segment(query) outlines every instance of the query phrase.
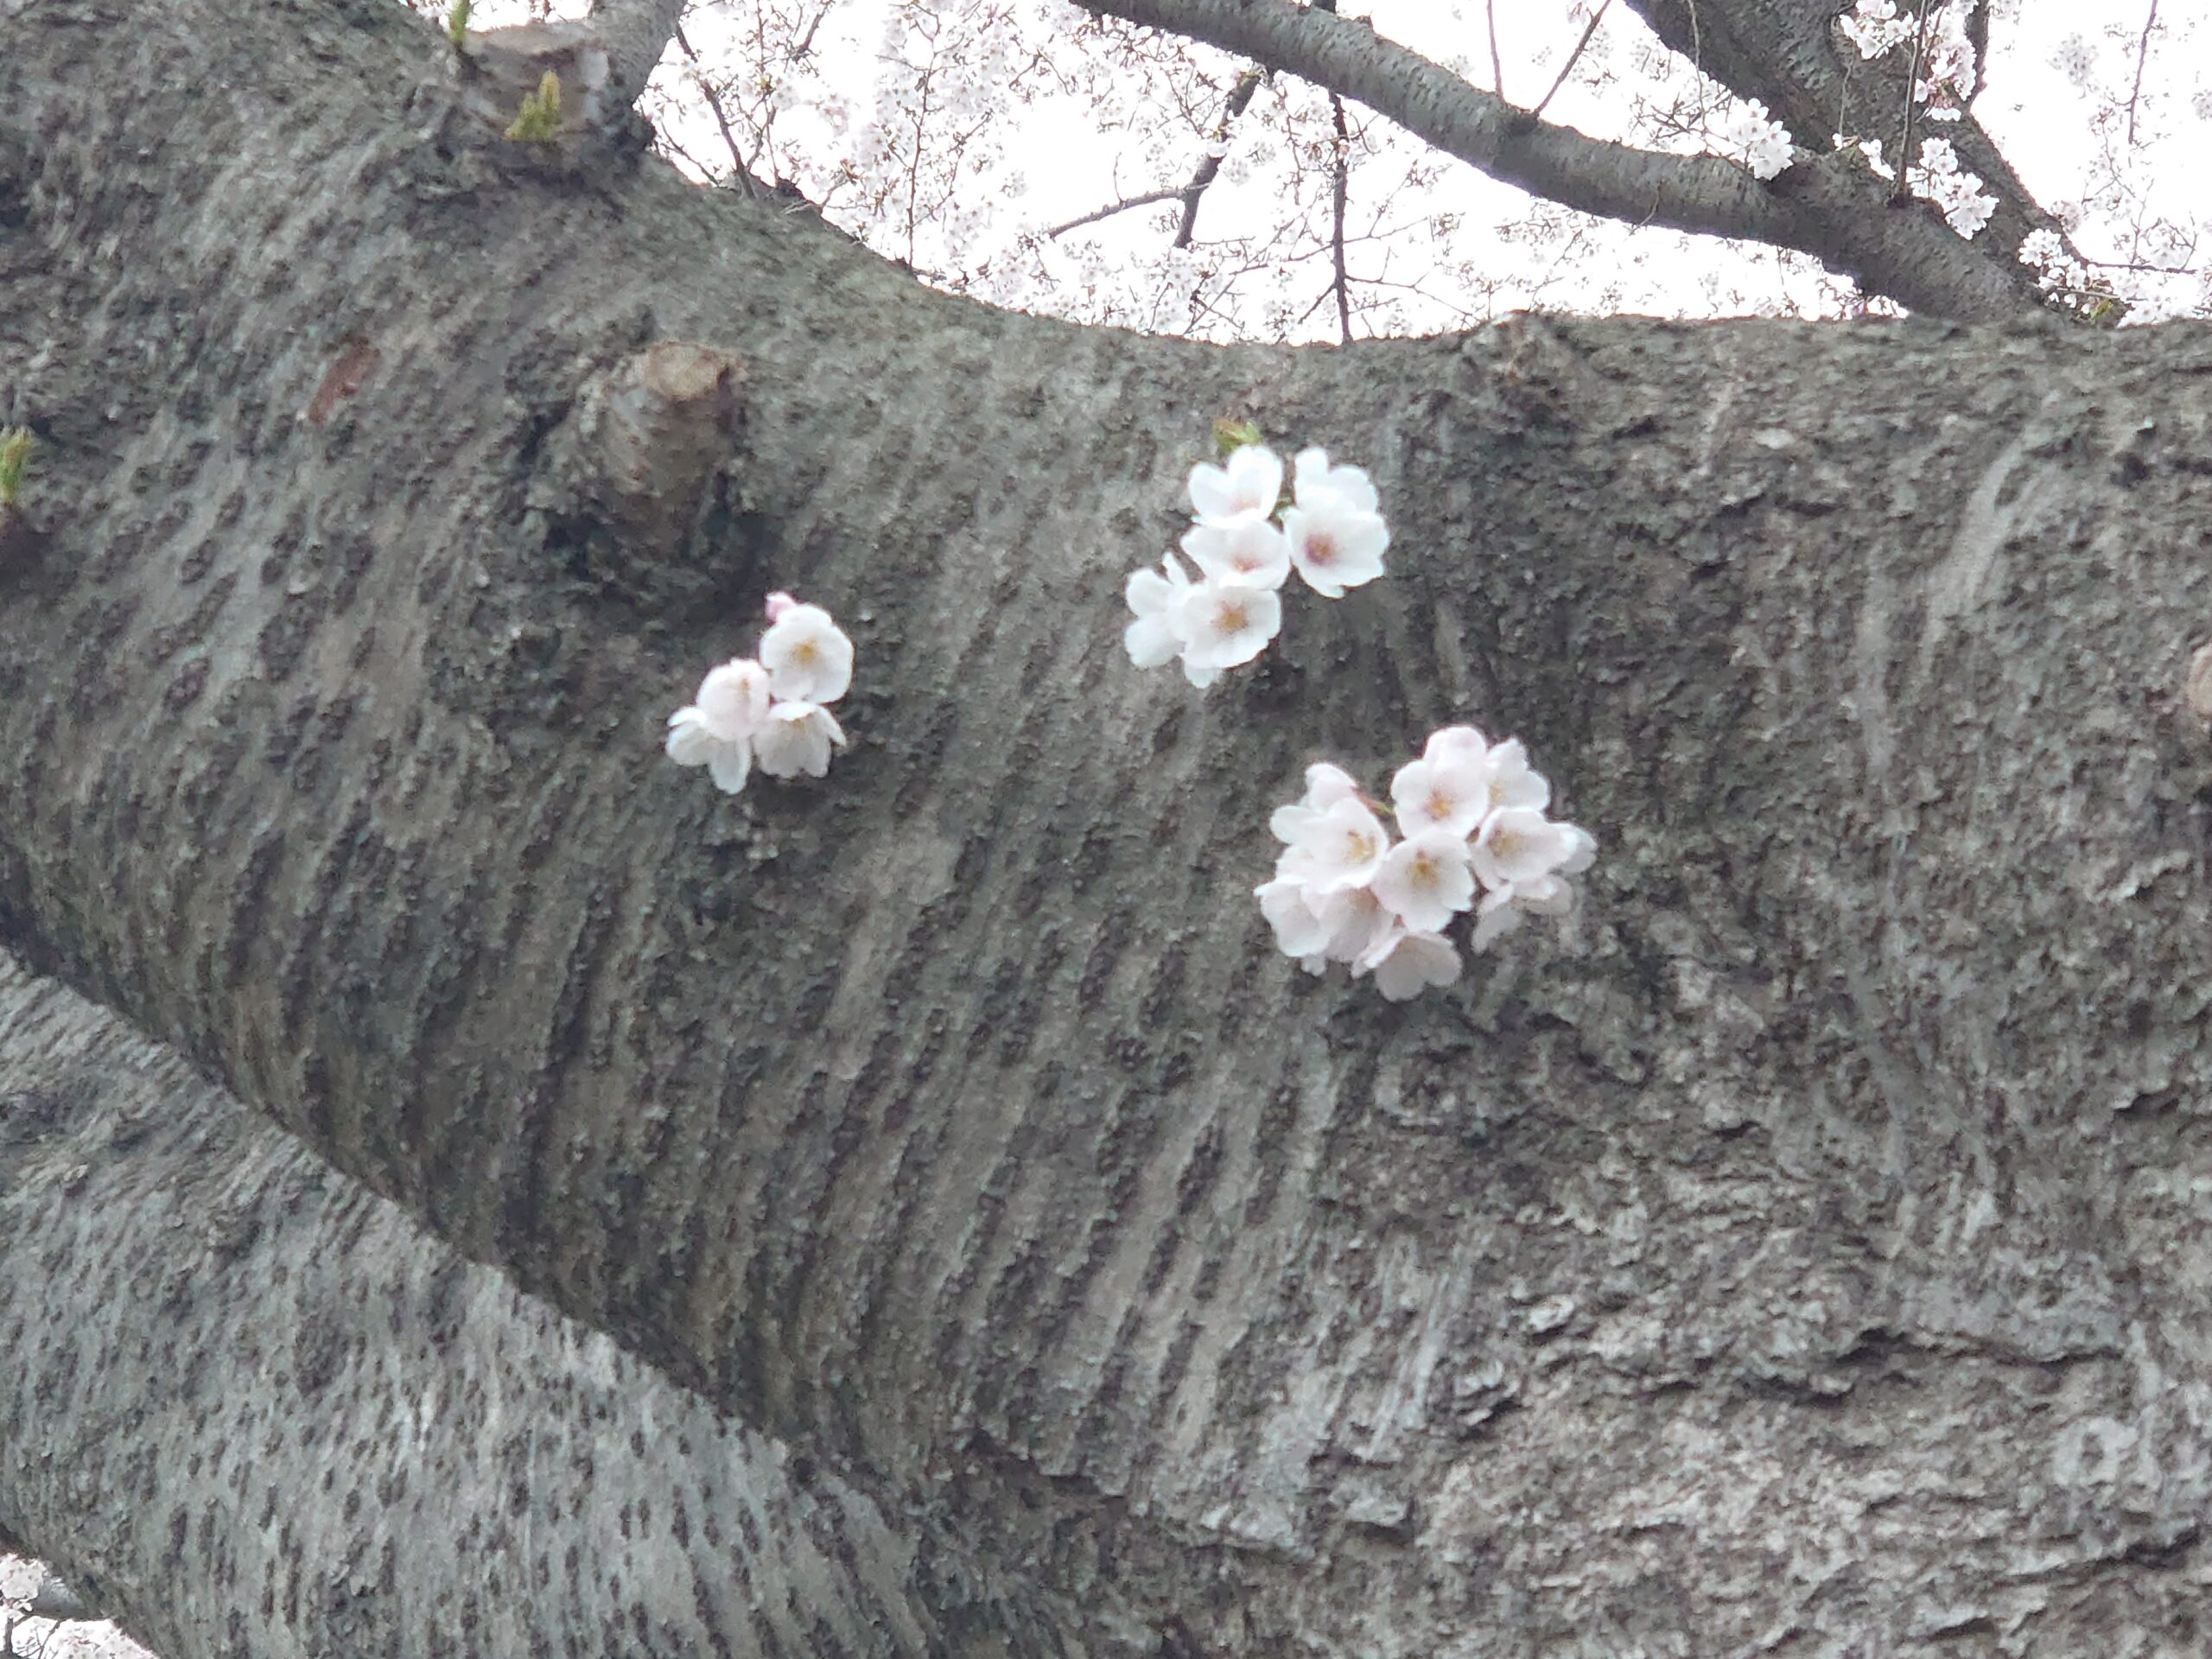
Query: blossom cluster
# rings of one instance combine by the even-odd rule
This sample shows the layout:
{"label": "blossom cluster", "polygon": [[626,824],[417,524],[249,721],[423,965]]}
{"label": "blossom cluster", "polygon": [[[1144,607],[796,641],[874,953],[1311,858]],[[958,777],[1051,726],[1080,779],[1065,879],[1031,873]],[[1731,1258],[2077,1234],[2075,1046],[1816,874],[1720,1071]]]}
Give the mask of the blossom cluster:
{"label": "blossom cluster", "polygon": [[1325,450],[1310,448],[1295,456],[1292,503],[1282,505],[1283,463],[1265,446],[1251,442],[1232,449],[1223,464],[1195,467],[1188,482],[1194,523],[1180,539],[1181,551],[1198,569],[1197,581],[1172,551],[1157,571],[1141,569],[1128,576],[1124,592],[1134,619],[1124,633],[1125,647],[1135,665],[1148,669],[1179,658],[1192,685],[1208,687],[1228,669],[1254,660],[1281,626],[1281,591],[1294,569],[1313,590],[1331,600],[1380,575],[1389,538],[1374,486],[1363,468],[1330,465]]}
{"label": "blossom cluster", "polygon": [[1856,150],[1873,175],[1885,181],[1894,181],[1895,171],[1884,156],[1881,141],[1872,137],[1857,137],[1841,133],[1832,134],[1833,145],[1839,152]]}
{"label": "blossom cluster", "polygon": [[2088,292],[2089,270],[2070,253],[2059,232],[2047,228],[2037,230],[2023,238],[2018,255],[2019,261],[2037,272],[2039,284],[2047,293],[2079,294]]}
{"label": "blossom cluster", "polygon": [[1986,226],[1997,204],[1996,198],[1982,190],[1980,178],[1961,167],[1949,140],[1930,137],[1921,143],[1918,161],[1909,176],[1913,193],[1935,204],[1955,232],[1970,240]]}
{"label": "blossom cluster", "polygon": [[1790,165],[1794,154],[1788,130],[1772,119],[1764,104],[1754,99],[1738,105],[1721,137],[1728,156],[1739,162],[1761,181],[1770,181]]}
{"label": "blossom cluster", "polygon": [[768,622],[755,658],[734,659],[709,671],[692,702],[670,716],[665,747],[670,758],[683,766],[705,766],[718,789],[733,795],[742,790],[754,765],[769,777],[824,776],[834,747],[843,747],[847,738],[826,706],[844,696],[851,683],[855,648],[826,610],[779,593],[769,595],[766,607]]}
{"label": "blossom cluster", "polygon": [[1946,0],[1926,19],[1901,10],[1895,0],[1857,0],[1852,10],[1838,20],[1838,27],[1865,60],[1877,60],[1919,36],[1919,76],[1914,90],[1915,100],[1929,105],[1929,117],[1939,120],[1959,120],[1976,79],[1977,53],[1966,27],[1972,7],[1963,0]]}
{"label": "blossom cluster", "polygon": [[1551,790],[1516,739],[1491,744],[1472,726],[1452,726],[1431,734],[1421,758],[1400,768],[1392,780],[1390,811],[1403,838],[1395,842],[1351,775],[1325,762],[1307,768],[1304,797],[1272,815],[1271,832],[1285,844],[1272,880],[1254,889],[1279,947],[1317,975],[1332,962],[1346,963],[1355,978],[1370,974],[1386,1000],[1402,1001],[1459,977],[1460,956],[1445,931],[1457,914],[1474,912],[1470,948],[1479,951],[1518,926],[1526,913],[1564,915],[1576,900],[1569,878],[1590,866],[1597,843],[1586,830],[1547,817]]}

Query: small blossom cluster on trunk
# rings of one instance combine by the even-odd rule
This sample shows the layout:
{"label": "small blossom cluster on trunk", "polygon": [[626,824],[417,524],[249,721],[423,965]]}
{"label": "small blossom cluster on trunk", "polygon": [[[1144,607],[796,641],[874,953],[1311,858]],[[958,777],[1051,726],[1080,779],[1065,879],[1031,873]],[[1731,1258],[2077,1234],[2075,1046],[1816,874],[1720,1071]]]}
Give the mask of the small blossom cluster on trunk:
{"label": "small blossom cluster on trunk", "polygon": [[1125,632],[1125,646],[1137,667],[1154,667],[1179,659],[1192,685],[1210,687],[1225,670],[1254,660],[1281,628],[1281,591],[1294,569],[1313,590],[1331,600],[1380,575],[1389,538],[1372,482],[1359,467],[1330,465],[1325,451],[1310,448],[1295,457],[1293,501],[1282,504],[1283,463],[1268,448],[1250,442],[1232,449],[1223,466],[1199,465],[1189,479],[1194,522],[1179,545],[1201,574],[1197,581],[1171,551],[1158,572],[1142,569],[1128,577],[1125,597],[1135,618]]}
{"label": "small blossom cluster on trunk", "polygon": [[1404,838],[1395,842],[1351,774],[1326,762],[1308,768],[1304,798],[1273,814],[1270,830],[1285,845],[1273,879],[1255,890],[1280,948],[1316,975],[1334,961],[1347,963],[1355,978],[1371,974],[1385,998],[1399,1001],[1459,977],[1460,956],[1445,931],[1458,914],[1475,912],[1470,947],[1479,951],[1519,925],[1525,913],[1564,914],[1576,900],[1569,878],[1591,864],[1597,843],[1586,830],[1547,817],[1550,785],[1531,767],[1517,739],[1492,745],[1472,726],[1453,726],[1433,734],[1421,759],[1403,766],[1393,778],[1389,808]]}
{"label": "small blossom cluster on trunk", "polygon": [[730,795],[741,791],[754,765],[770,777],[824,776],[835,747],[845,746],[845,735],[826,706],[844,696],[851,683],[854,647],[827,611],[779,593],[771,595],[766,607],[769,622],[755,658],[734,659],[709,671],[692,702],[670,716],[665,747],[669,758],[685,766],[705,766],[716,786]]}

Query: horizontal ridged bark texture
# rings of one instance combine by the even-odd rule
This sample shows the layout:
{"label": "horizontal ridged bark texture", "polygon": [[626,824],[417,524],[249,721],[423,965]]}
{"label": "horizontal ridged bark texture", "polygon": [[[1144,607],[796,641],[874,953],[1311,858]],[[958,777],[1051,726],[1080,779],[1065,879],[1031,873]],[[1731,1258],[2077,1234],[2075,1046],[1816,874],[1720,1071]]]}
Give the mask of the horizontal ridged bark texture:
{"label": "horizontal ridged bark texture", "polygon": [[[956,1538],[1013,1606],[1015,1650],[1481,1654],[1961,1651],[2188,1651],[2212,1447],[2204,1258],[2211,749],[2179,700],[2189,652],[2212,631],[2212,334],[1543,322],[1338,351],[1213,350],[996,314],[922,290],[806,218],[694,188],[609,146],[524,150],[464,118],[435,35],[383,4],[45,3],[17,11],[0,79],[4,397],[41,432],[38,554],[0,571],[0,933],[29,960],[129,1017],[448,1240],[823,1466],[910,1536]],[[1267,810],[1324,754],[1374,784],[1449,718],[1518,733],[1603,849],[1583,913],[1402,1009],[1274,956],[1249,893],[1269,865]],[[1395,531],[1390,577],[1333,606],[1294,594],[1284,638],[1205,698],[1121,654],[1120,580],[1174,537],[1180,482],[1217,415],[1372,467]],[[851,752],[822,784],[756,785],[734,804],[658,757],[660,727],[709,663],[749,647],[769,588],[830,605],[859,644]],[[582,391],[658,340],[697,341],[741,365],[734,450],[675,554],[618,536],[566,431]],[[0,1527],[31,1513],[0,1471]],[[35,1231],[0,1239],[17,1284]],[[172,1586],[106,1583],[126,1608]]]}

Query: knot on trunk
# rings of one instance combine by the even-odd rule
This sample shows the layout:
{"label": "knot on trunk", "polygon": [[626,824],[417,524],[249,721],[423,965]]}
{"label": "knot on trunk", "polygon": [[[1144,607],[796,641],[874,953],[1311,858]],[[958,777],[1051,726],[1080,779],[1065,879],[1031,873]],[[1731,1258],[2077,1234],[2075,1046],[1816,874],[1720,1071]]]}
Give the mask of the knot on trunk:
{"label": "knot on trunk", "polygon": [[586,389],[570,418],[565,444],[585,500],[600,507],[607,523],[639,551],[663,556],[676,552],[688,537],[716,470],[733,452],[741,420],[739,365],[732,357],[696,342],[664,340],[622,362]]}

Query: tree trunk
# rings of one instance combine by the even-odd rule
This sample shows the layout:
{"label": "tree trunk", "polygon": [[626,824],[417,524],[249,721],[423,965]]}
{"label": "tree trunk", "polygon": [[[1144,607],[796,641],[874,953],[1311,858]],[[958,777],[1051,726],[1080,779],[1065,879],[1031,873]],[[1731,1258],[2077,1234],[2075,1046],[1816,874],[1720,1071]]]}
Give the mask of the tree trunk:
{"label": "tree trunk", "polygon": [[[193,1654],[876,1651],[1564,1654],[2195,1651],[2212,1446],[2208,1264],[2212,741],[2180,690],[2212,616],[2212,333],[1541,321],[1337,351],[1218,350],[1001,315],[928,291],[784,204],[703,192],[591,135],[505,143],[436,32],[380,0],[47,0],[14,7],[0,73],[0,394],[42,439],[0,588],[0,939],[199,1065],[264,1117],[247,1122],[53,987],[7,979],[0,1236],[5,1441],[55,1455],[0,1461],[0,1522],[179,1659]],[[1323,755],[1381,785],[1432,728],[1458,718],[1519,734],[1602,850],[1579,918],[1511,938],[1454,988],[1401,1007],[1274,955],[1249,891],[1268,873],[1268,812]],[[1173,541],[1182,478],[1220,415],[1373,468],[1395,532],[1389,577],[1336,604],[1296,601],[1268,656],[1203,696],[1122,654],[1120,580]],[[734,803],[658,754],[662,723],[709,664],[749,646],[769,588],[830,605],[859,644],[850,753],[822,783],[756,782]],[[271,1134],[265,1119],[579,1325],[508,1296]],[[651,346],[710,366],[632,427]]]}

